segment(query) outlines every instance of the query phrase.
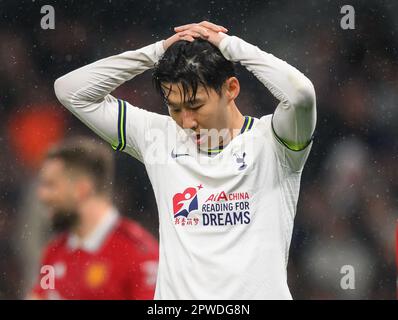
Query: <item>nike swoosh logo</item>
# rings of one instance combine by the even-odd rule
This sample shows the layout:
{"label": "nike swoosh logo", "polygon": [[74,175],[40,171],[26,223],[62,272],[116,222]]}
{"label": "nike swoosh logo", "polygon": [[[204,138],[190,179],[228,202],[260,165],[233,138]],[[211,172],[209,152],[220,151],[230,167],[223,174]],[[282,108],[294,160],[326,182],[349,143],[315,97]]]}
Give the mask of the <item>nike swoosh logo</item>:
{"label": "nike swoosh logo", "polygon": [[174,153],[174,150],[172,150],[171,155],[172,158],[177,158],[183,156],[190,156],[190,155],[186,153],[182,153],[178,154],[179,153]]}

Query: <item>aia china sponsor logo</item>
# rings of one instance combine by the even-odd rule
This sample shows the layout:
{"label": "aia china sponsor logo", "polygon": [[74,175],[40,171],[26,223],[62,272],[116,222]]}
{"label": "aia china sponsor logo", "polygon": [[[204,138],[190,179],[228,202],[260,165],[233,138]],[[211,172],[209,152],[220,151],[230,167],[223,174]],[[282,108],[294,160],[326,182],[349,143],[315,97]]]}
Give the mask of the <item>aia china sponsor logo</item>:
{"label": "aia china sponsor logo", "polygon": [[222,226],[245,225],[249,224],[251,222],[250,207],[250,196],[248,192],[238,192],[228,193],[224,191],[211,194],[201,207],[203,223],[203,226]]}
{"label": "aia china sponsor logo", "polygon": [[215,193],[211,194],[205,202],[215,202],[226,201],[245,200],[249,200],[249,194],[246,192],[240,192],[230,193],[228,194],[224,191],[223,191],[219,193]]}

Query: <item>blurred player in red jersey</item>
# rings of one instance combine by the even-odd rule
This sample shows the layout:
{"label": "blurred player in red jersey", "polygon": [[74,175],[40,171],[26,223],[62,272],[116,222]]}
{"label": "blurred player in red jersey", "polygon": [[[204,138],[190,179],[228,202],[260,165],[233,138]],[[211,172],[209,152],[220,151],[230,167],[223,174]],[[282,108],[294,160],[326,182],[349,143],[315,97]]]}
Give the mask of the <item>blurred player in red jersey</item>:
{"label": "blurred player in red jersey", "polygon": [[44,285],[42,273],[28,298],[33,299],[153,299],[155,287],[158,262],[158,242],[146,231],[136,223],[120,216],[111,201],[113,169],[113,158],[110,150],[99,144],[87,139],[79,139],[75,138],[50,150],[41,169],[38,197],[49,209],[54,230],[63,232],[52,241],[44,251],[41,267],[52,268],[54,277],[54,288]]}

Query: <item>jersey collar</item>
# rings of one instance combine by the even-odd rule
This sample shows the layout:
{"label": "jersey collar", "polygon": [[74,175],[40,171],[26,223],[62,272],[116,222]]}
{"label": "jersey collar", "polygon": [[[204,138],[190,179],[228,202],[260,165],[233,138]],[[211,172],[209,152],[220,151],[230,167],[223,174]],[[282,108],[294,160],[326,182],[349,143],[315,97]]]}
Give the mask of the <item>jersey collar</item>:
{"label": "jersey collar", "polygon": [[106,215],[96,228],[86,238],[82,240],[74,233],[70,233],[67,240],[67,246],[72,250],[81,249],[88,252],[93,252],[98,251],[108,235],[113,229],[117,222],[119,218],[118,212],[115,208],[111,208]]}
{"label": "jersey collar", "polygon": [[[245,116],[244,124],[243,125],[240,131],[240,134],[242,134],[248,131],[252,128],[254,122],[254,118],[250,116]],[[209,156],[215,155],[219,153],[223,150],[225,146],[222,145],[218,147],[213,149],[208,149],[208,152],[207,152]]]}

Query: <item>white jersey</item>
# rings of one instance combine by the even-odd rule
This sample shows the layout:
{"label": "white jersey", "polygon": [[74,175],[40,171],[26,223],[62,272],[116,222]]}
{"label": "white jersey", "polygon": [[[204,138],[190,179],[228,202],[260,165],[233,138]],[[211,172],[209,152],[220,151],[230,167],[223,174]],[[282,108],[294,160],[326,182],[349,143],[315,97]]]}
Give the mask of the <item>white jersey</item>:
{"label": "white jersey", "polygon": [[[281,102],[272,122],[272,114],[257,119],[247,116],[241,132],[219,153],[211,156],[198,152],[195,144],[170,117],[149,112],[113,97],[109,93],[122,83],[151,67],[164,52],[161,41],[146,47],[101,60],[72,72],[57,80],[55,84],[56,93],[61,102],[79,118],[118,150],[122,150],[143,162],[153,187],[157,203],[160,227],[160,256],[155,299],[292,299],[287,283],[287,264],[302,171],[312,145],[311,138],[315,125],[315,100],[310,101],[311,106],[301,106],[300,101],[309,101],[304,89],[310,81],[297,70],[281,60],[236,37],[227,36],[220,44],[220,49],[226,58],[243,63]],[[304,144],[300,151],[294,151],[286,141],[295,141],[296,145]]]}

